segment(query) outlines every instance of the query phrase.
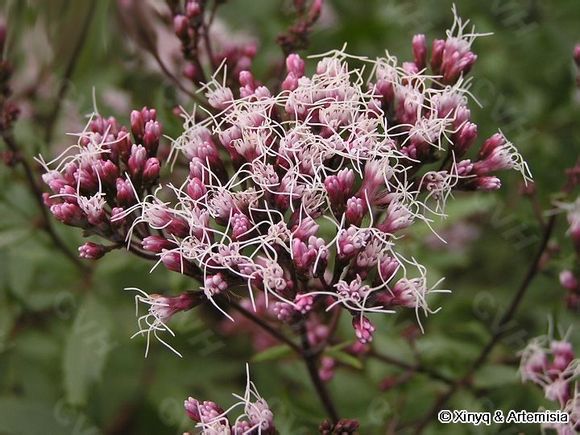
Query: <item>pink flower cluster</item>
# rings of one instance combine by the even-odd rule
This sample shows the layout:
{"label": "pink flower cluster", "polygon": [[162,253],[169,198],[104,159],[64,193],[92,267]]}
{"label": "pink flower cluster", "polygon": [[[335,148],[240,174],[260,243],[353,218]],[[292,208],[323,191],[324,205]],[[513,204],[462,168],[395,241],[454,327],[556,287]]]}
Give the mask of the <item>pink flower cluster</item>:
{"label": "pink flower cluster", "polygon": [[[257,312],[259,303],[272,310],[279,321],[290,324],[315,317],[323,324],[329,322],[332,311],[341,310],[351,316],[354,335],[363,346],[371,341],[376,328],[369,315],[411,309],[418,315],[432,313],[427,300],[441,282],[429,283],[426,268],[414,258],[405,258],[400,247],[407,231],[418,222],[427,225],[445,216],[445,205],[453,191],[496,190],[501,184],[496,171],[514,168],[529,180],[528,167],[513,145],[500,133],[493,134],[476,149],[477,125],[472,122],[469,106],[469,80],[465,78],[477,58],[470,49],[476,36],[459,17],[445,39],[433,42],[430,60],[425,36],[417,34],[412,43],[413,61],[400,63],[392,55],[375,59],[351,56],[340,50],[320,55],[314,71],[308,74],[305,61],[294,53],[286,58],[286,75],[278,89],[261,84],[248,69],[238,72],[239,89],[229,88],[226,67],[219,69],[204,87],[207,107],[197,106],[192,114],[184,114],[183,133],[173,141],[171,160],[189,169],[186,179],[155,188],[160,166],[156,156],[161,130],[153,110],[144,109],[131,115],[131,134],[112,119],[94,118],[73,151],[45,164],[48,173],[43,177],[53,192],[45,198],[57,219],[113,241],[110,248],[90,243],[81,247],[81,256],[97,258],[123,241],[136,254],[156,259],[170,269],[200,280],[200,293],[231,320],[224,295],[246,289],[250,306]],[[196,9],[192,6],[174,24],[183,41],[193,37]],[[153,314],[150,330],[157,332],[166,319]]]}
{"label": "pink flower cluster", "polygon": [[560,284],[567,291],[566,298],[566,302],[569,309],[577,311],[580,310],[580,283],[578,278],[580,271],[577,260],[580,258],[580,196],[573,203],[559,203],[558,208],[566,213],[568,225],[567,235],[569,236],[575,251],[575,264],[569,269],[562,270],[559,276]]}
{"label": "pink flower cluster", "polygon": [[569,423],[550,426],[551,429],[555,429],[559,435],[571,435],[580,430],[580,391],[576,382],[580,374],[580,359],[576,358],[571,344],[565,340],[557,341],[543,335],[531,341],[522,353],[520,365],[520,373],[524,382],[532,382],[542,387],[546,398],[551,401],[556,402],[561,409],[570,415]]}
{"label": "pink flower cluster", "polygon": [[[254,434],[259,435],[272,435],[277,433],[274,423],[274,417],[267,403],[259,394],[254,384],[250,379],[248,370],[246,389],[243,396],[232,394],[238,401],[228,409],[224,411],[221,407],[214,402],[208,401],[202,401],[189,397],[184,403],[185,410],[190,419],[196,423],[196,429],[201,429],[203,434],[244,435]],[[243,406],[243,413],[234,420],[229,419],[228,415],[231,411],[239,406]]]}
{"label": "pink flower cluster", "polygon": [[[214,31],[210,32],[210,26],[206,25],[206,21],[213,21],[213,14],[205,1],[195,0],[187,0],[180,5],[181,2],[171,2],[170,6],[173,22],[173,29],[181,44],[183,57],[186,62],[183,68],[183,75],[198,85],[204,82],[204,66],[202,61],[201,50],[210,66],[217,65],[223,62],[229,70],[237,74],[250,68],[257,51],[256,43],[249,41],[239,42],[236,38],[232,38],[231,32],[226,35],[221,35]],[[220,48],[215,51],[209,48],[213,43]],[[211,43],[200,44],[201,40],[211,40]],[[217,26],[211,26],[213,30]]]}
{"label": "pink flower cluster", "polygon": [[[45,203],[55,217],[64,224],[81,228],[86,236],[99,236],[114,243],[108,246],[90,242],[78,247],[81,258],[98,259],[111,249],[123,246],[127,240],[140,244],[149,233],[147,228],[131,231],[131,215],[124,212],[134,205],[158,182],[160,167],[158,151],[162,130],[154,109],[144,109],[131,112],[131,130],[119,124],[113,117],[105,118],[99,115],[93,115],[85,130],[78,134],[78,143],[70,147],[55,159],[49,162],[39,159],[46,172],[42,178],[52,192],[43,194]],[[143,253],[139,247],[132,246],[137,253]]]}

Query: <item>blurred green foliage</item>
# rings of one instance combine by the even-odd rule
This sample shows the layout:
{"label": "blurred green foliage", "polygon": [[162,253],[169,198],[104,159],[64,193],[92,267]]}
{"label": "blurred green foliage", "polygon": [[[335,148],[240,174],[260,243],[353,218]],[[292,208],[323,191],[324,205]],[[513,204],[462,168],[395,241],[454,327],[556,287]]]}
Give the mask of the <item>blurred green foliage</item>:
{"label": "blurred green foliage", "polygon": [[[155,343],[145,359],[143,338],[129,339],[136,329],[133,294],[121,289],[138,286],[149,292],[173,293],[190,288],[187,281],[160,268],[149,274],[151,265],[118,251],[97,262],[93,275],[85,277],[53,246],[39,227],[38,213],[20,171],[1,166],[0,175],[0,434],[178,434],[189,427],[181,404],[188,394],[230,405],[232,392],[240,392],[245,379],[244,364],[255,356],[246,337],[223,337],[215,328],[215,312],[198,310],[181,315],[172,323],[177,336],[172,342],[183,354],[182,360]],[[531,166],[541,202],[547,207],[550,195],[563,184],[563,171],[580,155],[580,104],[575,86],[571,49],[579,37],[580,7],[578,0],[489,0],[456,0],[459,13],[472,21],[480,32],[494,32],[477,40],[473,48],[479,56],[474,72],[473,93],[483,107],[473,111],[482,138],[499,128],[519,147]],[[9,55],[16,67],[15,79],[29,86],[23,119],[16,125],[16,135],[31,156],[41,152],[51,155],[71,142],[63,135],[71,124],[82,125],[82,115],[93,110],[93,89],[101,113],[114,115],[126,123],[129,112],[116,112],[114,105],[101,97],[109,90],[125,95],[131,107],[146,105],[158,108],[168,136],[175,136],[180,128],[170,110],[181,101],[171,83],[146,65],[147,56],[129,42],[112,0],[98,0],[50,145],[45,142],[45,131],[60,81],[80,33],[89,0],[2,0],[1,8],[10,28]],[[424,321],[425,333],[416,342],[422,362],[450,376],[459,376],[480,350],[530,263],[539,231],[529,203],[518,195],[519,178],[509,175],[500,193],[459,198],[449,210],[449,218],[437,226],[445,231],[468,219],[481,233],[464,251],[430,247],[427,231],[413,235],[407,249],[429,267],[433,279],[443,276],[452,294],[438,297],[443,310]],[[385,49],[401,58],[410,57],[410,39],[415,32],[426,33],[429,38],[441,37],[452,21],[451,0],[330,0],[305,54],[314,54],[347,45],[349,53],[379,56]],[[474,382],[480,394],[463,391],[455,396],[449,408],[484,409],[533,409],[548,405],[534,386],[520,384],[513,358],[529,338],[545,333],[549,319],[561,327],[578,326],[578,319],[565,309],[556,273],[571,260],[564,245],[562,255],[535,281],[508,334]],[[370,360],[361,368],[341,368],[329,386],[342,415],[361,420],[363,434],[383,433],[393,419],[413,420],[422,415],[445,386],[418,375],[395,389],[383,393],[378,386],[383,378],[401,370]],[[311,433],[324,416],[301,363],[290,358],[268,360],[281,353],[256,358],[250,368],[258,388],[274,409],[277,425],[283,434]],[[219,11],[227,27],[254,36],[260,44],[255,66],[258,76],[267,74],[282,55],[274,39],[291,21],[289,1],[229,0]],[[400,332],[414,320],[412,316],[390,316],[377,322],[376,347],[383,352],[411,361],[413,354]],[[517,433],[516,427],[479,428],[433,425],[429,433]],[[78,231],[57,225],[56,229],[73,251],[82,239]],[[33,69],[41,82],[24,80]],[[561,222],[556,232],[561,236],[566,228]],[[518,430],[531,434],[537,430],[526,427]],[[571,337],[580,346],[576,332]]]}

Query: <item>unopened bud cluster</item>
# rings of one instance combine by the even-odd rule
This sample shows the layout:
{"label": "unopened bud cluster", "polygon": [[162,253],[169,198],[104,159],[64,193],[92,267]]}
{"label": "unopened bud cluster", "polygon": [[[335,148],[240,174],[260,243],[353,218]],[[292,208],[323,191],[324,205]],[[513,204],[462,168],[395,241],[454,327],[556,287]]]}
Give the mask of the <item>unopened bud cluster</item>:
{"label": "unopened bud cluster", "polygon": [[149,235],[149,228],[142,228],[132,233],[131,228],[134,219],[129,211],[159,181],[160,161],[157,156],[162,130],[154,109],[143,108],[139,111],[133,111],[130,118],[131,124],[130,129],[119,124],[115,119],[94,115],[83,132],[79,133],[77,144],[72,146],[55,159],[49,162],[39,159],[46,171],[42,177],[52,193],[44,193],[44,202],[56,219],[67,225],[83,228],[85,236],[95,235],[115,243],[108,246],[90,242],[79,247],[79,255],[83,258],[95,260],[100,258],[112,248],[124,245],[131,233],[132,237],[132,243],[139,243]]}
{"label": "unopened bud cluster", "polygon": [[560,435],[566,435],[576,433],[580,430],[580,391],[577,384],[580,373],[580,360],[576,357],[571,343],[566,340],[557,341],[545,336],[541,336],[532,340],[521,354],[520,371],[523,381],[535,383],[543,389],[546,399],[556,403],[561,409],[570,415],[569,423],[550,425],[545,427],[554,430]]}
{"label": "unopened bud cluster", "polygon": [[[196,423],[196,429],[200,429],[202,434],[245,435],[253,434],[272,435],[277,433],[274,423],[274,417],[267,403],[259,394],[254,384],[249,378],[249,371],[244,396],[233,394],[238,401],[225,411],[217,404],[211,401],[202,401],[189,397],[184,403],[185,410],[189,418]],[[234,419],[227,415],[236,407],[242,407],[243,413]]]}

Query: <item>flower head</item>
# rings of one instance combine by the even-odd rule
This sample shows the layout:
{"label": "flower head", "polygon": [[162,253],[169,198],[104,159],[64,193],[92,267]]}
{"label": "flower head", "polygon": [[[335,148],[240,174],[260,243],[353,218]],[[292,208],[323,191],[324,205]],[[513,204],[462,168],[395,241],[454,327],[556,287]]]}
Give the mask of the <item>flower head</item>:
{"label": "flower head", "polygon": [[[426,36],[417,34],[412,41],[413,62],[402,62],[390,55],[375,59],[349,55],[342,48],[314,57],[316,65],[310,73],[304,60],[294,53],[287,55],[285,78],[277,89],[261,84],[250,68],[254,50],[249,46],[236,48],[202,87],[208,104],[196,106],[191,113],[183,111],[183,131],[173,140],[169,161],[190,169],[180,181],[159,185],[160,164],[158,150],[162,132],[155,109],[132,111],[130,129],[97,115],[79,136],[78,144],[53,161],[45,164],[45,181],[53,194],[45,198],[53,214],[62,221],[119,244],[123,239],[131,251],[199,281],[199,293],[230,319],[234,319],[222,305],[229,293],[245,290],[255,312],[261,299],[283,322],[314,316],[316,310],[344,309],[357,318],[355,334],[364,341],[369,341],[374,327],[366,316],[406,308],[428,314],[427,296],[437,291],[428,285],[425,267],[403,256],[400,247],[412,227],[445,217],[446,204],[456,190],[493,190],[500,187],[499,170],[516,169],[529,179],[529,169],[513,145],[499,132],[484,142],[478,155],[468,156],[477,141],[477,126],[471,118],[469,73],[477,57],[471,49],[478,35],[454,13],[455,21],[445,40],[436,40],[428,63]],[[191,34],[201,3],[174,10],[174,30],[185,48],[191,43]],[[201,86],[202,72],[192,64],[186,70],[188,76]],[[419,269],[419,276],[408,274],[406,264]],[[313,3],[313,17],[320,9],[320,2]],[[154,321],[154,332],[165,323]],[[436,163],[438,170],[425,168]]]}
{"label": "flower head", "polygon": [[[236,435],[249,434],[272,435],[276,432],[273,414],[264,398],[260,396],[254,384],[250,379],[248,366],[246,365],[247,379],[244,395],[232,394],[238,401],[224,411],[220,406],[213,402],[207,401],[201,402],[191,397],[184,401],[184,405],[187,415],[196,423],[196,428],[200,429],[202,434],[210,435],[219,434]],[[232,410],[241,406],[244,412],[234,419],[228,416]]]}
{"label": "flower head", "polygon": [[[141,335],[146,335],[147,343],[145,353],[145,357],[149,353],[151,333],[161,343],[179,356],[182,355],[158,335],[161,333],[166,332],[173,336],[175,335],[166,323],[177,313],[190,310],[203,301],[199,293],[187,292],[173,297],[154,294],[149,295],[143,291],[137,288],[127,288],[124,290],[129,290],[139,292],[135,297],[136,313],[138,320],[139,331],[134,334],[132,338]],[[147,313],[143,315],[139,316],[139,303],[145,304],[148,308]]]}

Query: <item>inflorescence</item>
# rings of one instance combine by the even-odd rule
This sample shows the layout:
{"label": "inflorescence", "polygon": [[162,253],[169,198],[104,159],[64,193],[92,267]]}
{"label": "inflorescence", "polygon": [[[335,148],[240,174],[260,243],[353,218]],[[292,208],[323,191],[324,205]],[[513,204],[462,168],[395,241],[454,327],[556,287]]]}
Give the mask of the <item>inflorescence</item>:
{"label": "inflorescence", "polygon": [[492,190],[500,188],[499,170],[516,169],[527,181],[531,175],[520,154],[500,131],[485,140],[476,152],[477,126],[471,119],[468,73],[478,57],[470,50],[476,35],[458,18],[446,38],[433,41],[429,62],[425,35],[415,35],[412,45],[414,61],[401,63],[391,54],[375,59],[352,56],[339,49],[320,56],[314,72],[307,75],[305,61],[293,53],[286,58],[287,73],[278,90],[259,83],[248,69],[239,73],[240,90],[225,87],[227,68],[220,68],[203,88],[208,104],[196,107],[192,114],[183,113],[183,133],[172,141],[171,166],[186,166],[188,174],[164,185],[158,183],[161,162],[157,153],[162,129],[152,108],[132,112],[130,129],[95,114],[75,145],[51,162],[41,161],[46,169],[44,179],[53,193],[45,195],[46,204],[58,220],[114,242],[111,246],[90,242],[78,248],[82,257],[96,259],[124,243],[131,251],[200,281],[199,293],[189,292],[178,298],[165,298],[162,311],[156,297],[138,297],[152,308],[140,332],[157,334],[174,313],[189,309],[206,299],[231,320],[225,296],[245,290],[254,312],[260,300],[281,322],[292,324],[311,315],[323,316],[340,308],[351,315],[355,336],[363,345],[371,341],[376,328],[368,316],[411,308],[418,315],[435,312],[428,303],[429,295],[439,292],[440,281],[430,284],[425,266],[401,253],[400,245],[412,226],[422,222],[431,228],[434,220],[445,216],[445,205],[455,191]]}
{"label": "inflorescence", "polygon": [[561,410],[569,414],[569,423],[546,425],[545,428],[553,429],[560,435],[571,435],[580,431],[580,391],[577,381],[580,376],[580,359],[576,358],[571,343],[565,339],[557,341],[545,335],[531,340],[527,347],[522,351],[520,367],[520,371],[523,382],[532,382],[543,388],[546,399],[556,403]]}

